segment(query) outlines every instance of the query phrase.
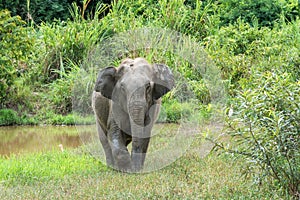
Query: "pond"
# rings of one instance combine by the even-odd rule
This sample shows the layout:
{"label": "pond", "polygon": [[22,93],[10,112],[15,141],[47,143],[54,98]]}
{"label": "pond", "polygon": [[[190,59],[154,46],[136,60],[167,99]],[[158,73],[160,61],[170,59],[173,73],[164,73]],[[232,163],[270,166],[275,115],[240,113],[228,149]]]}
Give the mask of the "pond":
{"label": "pond", "polygon": [[[71,148],[75,148],[84,145],[94,144],[97,146],[87,146],[89,151],[97,156],[103,157],[103,155],[99,155],[99,149],[102,149],[97,134],[95,125],[89,125],[85,126],[20,126],[0,127],[0,156],[9,156],[13,154],[22,154],[35,152],[39,152]],[[161,156],[169,156],[160,152],[169,152],[167,151],[175,152],[179,150],[178,155],[187,149],[193,139],[189,134],[193,135],[202,132],[197,128],[189,125],[169,124],[155,124],[152,131],[152,135],[148,151],[149,156],[158,154]]]}
{"label": "pond", "polygon": [[54,149],[69,148],[75,148],[83,144],[77,130],[76,126],[13,126],[11,127],[0,127],[0,155],[6,156],[10,156],[12,154],[22,154],[32,152],[38,152],[50,150]]}

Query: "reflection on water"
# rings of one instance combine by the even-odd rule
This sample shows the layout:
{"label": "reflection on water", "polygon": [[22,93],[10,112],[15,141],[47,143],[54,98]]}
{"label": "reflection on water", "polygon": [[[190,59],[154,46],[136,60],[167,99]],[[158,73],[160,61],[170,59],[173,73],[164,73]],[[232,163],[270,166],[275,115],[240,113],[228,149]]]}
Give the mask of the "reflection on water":
{"label": "reflection on water", "polygon": [[[64,148],[74,148],[80,146],[82,143],[77,130],[76,126],[18,126],[14,127],[0,127],[0,155],[8,156],[12,154],[17,154],[24,153],[45,151],[55,149],[60,149],[59,145],[61,144]],[[90,130],[92,132],[92,126]]]}
{"label": "reflection on water", "polygon": [[[95,125],[82,125],[80,126],[28,126],[6,127],[0,127],[0,156],[9,156],[12,154],[22,154],[26,153],[48,151],[53,149],[55,150],[59,150],[61,144],[64,149],[71,148],[75,148],[81,145],[84,145],[86,150],[97,159],[99,159],[105,163],[105,155],[97,133]],[[181,156],[190,146],[196,135],[199,138],[204,127],[186,124],[155,124],[152,130],[152,134],[146,158],[145,169],[146,171],[150,171],[154,169],[158,169],[169,164]],[[213,147],[211,145],[207,146],[205,143],[201,141],[197,143],[197,150],[199,153],[203,150],[208,151]],[[129,152],[131,148],[131,143],[129,146]]]}

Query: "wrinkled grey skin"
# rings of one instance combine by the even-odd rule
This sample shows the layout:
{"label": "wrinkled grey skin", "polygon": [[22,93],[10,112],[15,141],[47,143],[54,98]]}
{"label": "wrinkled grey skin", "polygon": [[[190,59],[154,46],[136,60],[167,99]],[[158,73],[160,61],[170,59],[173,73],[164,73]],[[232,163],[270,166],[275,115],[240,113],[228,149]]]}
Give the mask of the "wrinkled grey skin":
{"label": "wrinkled grey skin", "polygon": [[[108,67],[100,71],[95,86],[95,91],[93,92],[92,103],[96,118],[97,131],[101,142],[105,152],[107,165],[121,171],[130,172],[136,172],[142,170],[144,163],[153,125],[158,116],[161,102],[161,97],[168,92],[174,87],[174,77],[168,66],[161,64],[156,64],[150,65],[144,58],[137,58],[135,59],[125,59],[118,68]],[[132,141],[132,150],[130,154],[126,146]]]}

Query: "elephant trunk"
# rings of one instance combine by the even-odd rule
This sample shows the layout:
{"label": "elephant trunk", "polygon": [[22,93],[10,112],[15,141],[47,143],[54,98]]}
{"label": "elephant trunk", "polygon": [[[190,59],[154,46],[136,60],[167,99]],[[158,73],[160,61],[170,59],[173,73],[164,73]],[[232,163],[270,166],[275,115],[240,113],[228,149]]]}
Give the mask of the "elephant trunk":
{"label": "elephant trunk", "polygon": [[134,107],[129,110],[131,110],[130,115],[131,128],[132,140],[132,155],[131,153],[132,160],[132,170],[135,171],[140,171],[142,168],[144,163],[146,151],[147,151],[149,138],[146,131],[145,130],[145,120],[146,106],[140,105],[135,105]]}
{"label": "elephant trunk", "polygon": [[135,123],[134,124],[141,126],[144,126],[144,119],[145,113],[145,109],[143,105],[132,105],[132,107],[131,105],[129,109],[130,111],[130,116],[131,120]]}
{"label": "elephant trunk", "polygon": [[145,123],[146,105],[145,107],[144,103],[138,103],[138,102],[133,104],[129,107],[130,113],[129,111],[130,116],[131,132],[133,133],[131,133],[133,137],[142,138],[144,137]]}

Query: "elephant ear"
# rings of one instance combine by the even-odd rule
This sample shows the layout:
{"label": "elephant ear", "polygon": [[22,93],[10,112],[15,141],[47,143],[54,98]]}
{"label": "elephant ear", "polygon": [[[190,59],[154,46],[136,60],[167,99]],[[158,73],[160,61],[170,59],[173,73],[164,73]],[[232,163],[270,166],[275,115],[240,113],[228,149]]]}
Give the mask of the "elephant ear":
{"label": "elephant ear", "polygon": [[153,80],[154,84],[153,89],[153,98],[156,100],[163,96],[164,95],[172,89],[175,85],[174,76],[173,74],[167,65],[161,64],[153,64],[154,75]]}
{"label": "elephant ear", "polygon": [[102,95],[107,98],[110,99],[112,98],[112,93],[115,85],[117,81],[116,76],[117,71],[115,67],[108,67],[99,71],[95,86],[94,90],[97,92],[101,92]]}

